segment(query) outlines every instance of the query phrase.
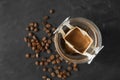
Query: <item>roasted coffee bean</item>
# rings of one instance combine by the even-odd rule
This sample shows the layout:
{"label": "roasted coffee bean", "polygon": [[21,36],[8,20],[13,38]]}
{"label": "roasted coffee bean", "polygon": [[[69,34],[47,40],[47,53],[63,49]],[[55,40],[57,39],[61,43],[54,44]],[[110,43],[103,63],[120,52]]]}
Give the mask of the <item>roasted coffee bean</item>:
{"label": "roasted coffee bean", "polygon": [[48,72],[52,72],[52,68],[48,68]]}
{"label": "roasted coffee bean", "polygon": [[46,58],[44,57],[41,58],[42,61],[46,61]]}
{"label": "roasted coffee bean", "polygon": [[47,66],[48,64],[48,62],[44,62],[44,65]]}
{"label": "roasted coffee bean", "polygon": [[46,26],[46,28],[50,28],[51,26],[52,25],[48,23],[44,26]]}
{"label": "roasted coffee bean", "polygon": [[39,65],[39,61],[35,61],[35,65],[39,66],[37,65]]}
{"label": "roasted coffee bean", "polygon": [[72,69],[71,65],[70,67],[69,65],[67,68],[68,71],[71,71]]}
{"label": "roasted coffee bean", "polygon": [[62,79],[66,79],[67,78],[66,74],[63,74],[62,77]]}
{"label": "roasted coffee bean", "polygon": [[34,35],[31,37],[36,40],[38,38]]}
{"label": "roasted coffee bean", "polygon": [[61,66],[58,66],[59,71],[61,68]]}
{"label": "roasted coffee bean", "polygon": [[56,70],[58,69],[58,66],[54,65],[56,66],[52,67]]}
{"label": "roasted coffee bean", "polygon": [[35,54],[33,54],[32,53],[31,58],[36,58]]}
{"label": "roasted coffee bean", "polygon": [[66,72],[66,75],[69,76],[70,76],[70,72]]}
{"label": "roasted coffee bean", "polygon": [[24,37],[24,41],[27,42],[28,42],[28,38],[26,37]]}
{"label": "roasted coffee bean", "polygon": [[60,71],[56,69],[55,68],[55,73],[58,74],[59,74]]}
{"label": "roasted coffee bean", "polygon": [[44,62],[42,60],[40,63],[40,66],[43,66],[44,64]]}
{"label": "roasted coffee bean", "polygon": [[42,76],[42,79],[46,80],[47,78],[47,76]]}
{"label": "roasted coffee bean", "polygon": [[25,56],[26,58],[30,58],[31,56],[31,54],[30,53],[26,53]]}
{"label": "roasted coffee bean", "polygon": [[48,36],[50,37],[52,35],[49,31]]}
{"label": "roasted coffee bean", "polygon": [[44,16],[43,18],[44,20],[48,20],[49,18],[49,16]]}
{"label": "roasted coffee bean", "polygon": [[76,68],[77,66],[77,64],[73,64],[73,67]]}
{"label": "roasted coffee bean", "polygon": [[51,14],[53,14],[55,12],[54,9],[50,9],[49,12]]}
{"label": "roasted coffee bean", "polygon": [[47,70],[47,68],[44,67],[43,70],[45,73]]}
{"label": "roasted coffee bean", "polygon": [[49,45],[50,44],[46,43],[45,46],[49,47]]}
{"label": "roasted coffee bean", "polygon": [[50,54],[51,52],[51,50],[49,49],[47,49],[47,53]]}
{"label": "roasted coffee bean", "polygon": [[55,58],[56,57],[52,54],[50,57],[50,60],[54,60]]}
{"label": "roasted coffee bean", "polygon": [[48,80],[52,80],[49,78],[45,79]]}
{"label": "roasted coffee bean", "polygon": [[30,30],[33,31],[34,29],[33,25],[32,27],[31,25]]}
{"label": "roasted coffee bean", "polygon": [[45,31],[46,33],[47,28],[45,27],[44,26],[43,31]]}
{"label": "roasted coffee bean", "polygon": [[38,32],[40,30],[38,28],[34,28],[34,32]]}
{"label": "roasted coffee bean", "polygon": [[28,43],[28,47],[31,47],[32,45],[29,41]]}
{"label": "roasted coffee bean", "polygon": [[56,54],[55,57],[58,58],[59,56],[60,55]]}
{"label": "roasted coffee bean", "polygon": [[58,57],[58,59],[56,59],[57,64],[61,63],[61,61]]}
{"label": "roasted coffee bean", "polygon": [[73,67],[74,72],[75,71],[78,71],[78,68],[77,67]]}
{"label": "roasted coffee bean", "polygon": [[50,39],[47,41],[49,43],[47,44],[51,44],[52,41]]}
{"label": "roasted coffee bean", "polygon": [[42,41],[45,43],[47,43],[47,40]]}
{"label": "roasted coffee bean", "polygon": [[46,21],[42,21],[42,25],[46,26],[45,25],[48,23]]}
{"label": "roasted coffee bean", "polygon": [[42,41],[45,41],[46,39],[46,37],[44,37],[43,36]]}
{"label": "roasted coffee bean", "polygon": [[30,32],[28,34],[29,37],[33,36],[33,34],[34,33]]}
{"label": "roasted coffee bean", "polygon": [[32,50],[35,51],[36,47],[35,48],[33,45]]}
{"label": "roasted coffee bean", "polygon": [[45,46],[45,43],[43,42],[40,43],[42,44],[40,45]]}
{"label": "roasted coffee bean", "polygon": [[36,22],[34,22],[33,25],[34,27],[38,27],[38,23]]}
{"label": "roasted coffee bean", "polygon": [[62,75],[58,74],[57,76],[58,78],[62,78]]}
{"label": "roasted coffee bean", "polygon": [[41,57],[40,56],[37,52],[36,57],[37,58]]}
{"label": "roasted coffee bean", "polygon": [[39,53],[40,51],[40,49],[36,49],[35,52],[35,53]]}
{"label": "roasted coffee bean", "polygon": [[[48,46],[45,46],[45,49],[48,50]],[[49,54],[49,53],[48,52],[48,54]]]}
{"label": "roasted coffee bean", "polygon": [[48,33],[51,31],[47,29],[45,32]]}
{"label": "roasted coffee bean", "polygon": [[41,51],[44,52],[45,50],[43,47]]}
{"label": "roasted coffee bean", "polygon": [[52,64],[56,64],[57,63],[55,59],[54,61],[53,59]]}
{"label": "roasted coffee bean", "polygon": [[30,31],[30,27],[26,27],[25,31],[26,29],[26,31]]}
{"label": "roasted coffee bean", "polygon": [[56,29],[55,26],[54,28],[52,28],[53,33]]}
{"label": "roasted coffee bean", "polygon": [[55,73],[53,72],[52,71],[50,75],[53,77],[55,77]]}
{"label": "roasted coffee bean", "polygon": [[[36,48],[34,47],[36,47],[36,43],[34,42],[32,42],[32,47]],[[33,50],[33,49],[32,48],[32,50]],[[35,49],[34,48],[34,50],[35,50]]]}
{"label": "roasted coffee bean", "polygon": [[29,25],[30,26],[34,26],[34,22],[30,22]]}
{"label": "roasted coffee bean", "polygon": [[48,64],[50,62],[52,61],[49,59],[47,59]]}

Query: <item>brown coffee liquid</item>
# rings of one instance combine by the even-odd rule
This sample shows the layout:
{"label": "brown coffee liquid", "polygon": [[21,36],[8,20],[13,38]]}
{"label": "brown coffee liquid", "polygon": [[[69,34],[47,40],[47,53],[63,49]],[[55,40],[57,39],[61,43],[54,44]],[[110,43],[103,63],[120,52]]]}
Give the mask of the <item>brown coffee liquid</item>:
{"label": "brown coffee liquid", "polygon": [[76,28],[70,32],[65,38],[65,40],[66,40],[77,50],[82,53],[85,51],[91,42],[91,39],[87,36],[89,35],[84,35],[84,33],[83,33],[77,28]]}

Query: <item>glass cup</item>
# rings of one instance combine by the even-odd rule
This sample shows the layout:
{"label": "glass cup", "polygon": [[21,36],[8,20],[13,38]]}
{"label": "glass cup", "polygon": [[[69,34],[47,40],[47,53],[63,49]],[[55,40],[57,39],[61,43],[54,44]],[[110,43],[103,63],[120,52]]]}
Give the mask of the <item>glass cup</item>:
{"label": "glass cup", "polygon": [[[77,18],[71,18],[69,17],[65,19],[59,26],[54,33],[54,42],[56,50],[61,57],[67,61],[74,63],[86,63],[90,64],[95,57],[103,47],[102,44],[102,39],[100,31],[96,25],[91,21],[87,19],[81,17]],[[90,46],[84,51],[84,55],[83,53],[76,52],[75,50],[76,50],[75,48],[71,48],[70,45],[66,44],[67,40],[66,42],[65,36],[71,31],[76,28],[76,26],[81,29],[85,31],[89,36],[92,40],[92,42]],[[78,41],[82,39],[78,38]],[[71,38],[73,38],[72,36]]]}

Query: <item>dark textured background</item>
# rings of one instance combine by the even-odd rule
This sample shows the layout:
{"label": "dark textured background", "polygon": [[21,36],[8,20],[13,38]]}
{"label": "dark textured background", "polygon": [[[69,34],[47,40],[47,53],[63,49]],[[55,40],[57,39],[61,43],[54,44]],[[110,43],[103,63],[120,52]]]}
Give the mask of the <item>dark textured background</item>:
{"label": "dark textured background", "polygon": [[102,33],[103,37],[103,43],[105,46],[103,50],[100,53],[94,60],[90,65],[86,64],[81,64],[80,67],[80,71],[73,74],[68,80],[120,80],[120,41],[120,34],[119,36],[120,28],[120,1],[118,0],[0,0],[0,80],[41,80],[41,76],[42,74],[40,69],[39,69],[33,64],[34,60],[27,60],[24,58],[25,52],[28,52],[29,50],[23,40],[23,37],[26,35],[25,28],[29,22],[33,21],[37,21],[40,22],[43,15],[47,15],[50,8],[56,9],[56,13],[52,16],[54,17],[49,21],[57,26],[67,17],[69,16],[74,17],[84,17],[89,19],[93,21],[100,29]]}

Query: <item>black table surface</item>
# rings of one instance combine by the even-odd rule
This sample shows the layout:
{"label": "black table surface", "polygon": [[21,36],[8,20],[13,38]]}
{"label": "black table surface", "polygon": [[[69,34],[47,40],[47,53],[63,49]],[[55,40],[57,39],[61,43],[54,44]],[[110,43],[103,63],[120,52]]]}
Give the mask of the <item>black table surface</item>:
{"label": "black table surface", "polygon": [[34,60],[26,60],[24,56],[26,52],[30,51],[30,50],[25,43],[24,44],[23,38],[26,34],[26,33],[25,29],[29,22],[34,21],[41,22],[42,16],[50,14],[48,12],[49,9],[55,9],[56,13],[52,15],[52,19],[49,21],[56,26],[58,26],[65,18],[69,16],[74,17],[82,17],[87,18],[93,21],[100,29],[102,33],[104,49],[100,52],[90,65],[86,64],[82,64],[78,67],[80,67],[80,71],[76,72],[66,80],[120,80],[120,41],[120,33],[119,35],[120,29],[120,1],[118,0],[0,0],[0,80],[42,80],[41,77],[43,73],[42,73],[41,69],[40,69],[34,65]]}

